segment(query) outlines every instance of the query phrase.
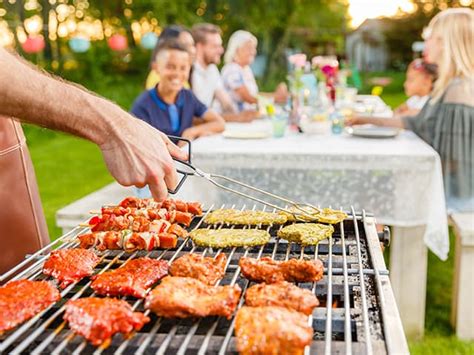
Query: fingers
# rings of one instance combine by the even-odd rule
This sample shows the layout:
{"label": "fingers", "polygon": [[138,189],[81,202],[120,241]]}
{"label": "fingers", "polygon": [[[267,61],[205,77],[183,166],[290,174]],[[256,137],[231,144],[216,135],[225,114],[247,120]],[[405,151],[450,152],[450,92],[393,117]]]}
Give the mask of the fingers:
{"label": "fingers", "polygon": [[151,193],[154,199],[161,202],[162,201],[166,199],[168,195],[168,192],[167,187],[164,181],[160,179],[154,179],[148,183]]}
{"label": "fingers", "polygon": [[172,157],[182,160],[187,160],[188,156],[187,152],[183,151],[176,145],[164,134],[160,132],[161,133],[161,137],[164,142],[165,143],[168,150],[168,151]]}

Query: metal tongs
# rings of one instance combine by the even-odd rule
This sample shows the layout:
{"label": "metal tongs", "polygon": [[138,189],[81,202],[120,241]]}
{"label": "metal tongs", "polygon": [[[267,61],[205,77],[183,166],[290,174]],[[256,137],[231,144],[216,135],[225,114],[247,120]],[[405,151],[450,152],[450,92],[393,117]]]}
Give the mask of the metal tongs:
{"label": "metal tongs", "polygon": [[[181,179],[174,190],[167,189],[170,194],[176,194],[181,188],[188,176],[197,176],[206,179],[214,185],[222,189],[260,203],[266,206],[285,212],[294,216],[296,220],[307,221],[308,219],[312,220],[316,219],[314,214],[320,213],[322,209],[307,203],[300,203],[278,195],[268,192],[226,176],[205,172],[192,164],[191,159],[191,141],[180,137],[172,136],[167,136],[174,142],[182,141],[188,144],[188,160],[185,161],[174,158],[172,159],[190,169],[188,170],[177,169],[178,174],[184,175]],[[228,187],[216,181],[216,179],[220,179],[248,189],[256,192],[284,202],[288,205],[293,207],[299,211],[290,210],[286,207],[281,207],[279,206],[246,193]]]}

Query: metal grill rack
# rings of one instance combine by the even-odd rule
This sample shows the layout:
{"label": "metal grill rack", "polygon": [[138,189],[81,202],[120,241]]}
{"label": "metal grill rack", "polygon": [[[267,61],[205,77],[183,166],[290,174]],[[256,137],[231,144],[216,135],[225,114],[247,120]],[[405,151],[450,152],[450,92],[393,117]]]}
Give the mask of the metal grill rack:
{"label": "metal grill rack", "polygon": [[[239,260],[242,256],[257,258],[269,256],[277,260],[286,260],[290,258],[319,258],[325,265],[324,278],[316,283],[299,283],[299,287],[310,289],[318,297],[320,304],[308,318],[308,323],[314,330],[313,343],[305,349],[305,353],[323,354],[408,354],[408,348],[381,252],[374,217],[367,217],[364,211],[357,213],[352,208],[346,220],[335,227],[335,232],[331,238],[320,242],[318,246],[304,247],[276,238],[277,227],[252,227],[268,230],[272,236],[271,241],[264,246],[247,248],[228,248],[216,250],[194,246],[190,240],[181,241],[176,250],[162,250],[128,253],[121,251],[107,251],[101,254],[101,262],[96,268],[98,274],[116,268],[132,258],[144,256],[171,261],[186,253],[197,253],[215,257],[222,252],[227,255],[226,273],[219,285],[238,284],[243,290],[238,309],[243,305],[245,292],[251,283],[240,275]],[[114,336],[110,343],[98,348],[93,347],[71,331],[62,319],[65,302],[70,299],[92,296],[89,278],[85,279],[61,291],[62,299],[22,325],[0,337],[0,353],[66,354],[213,354],[236,353],[234,333],[234,317],[230,320],[220,317],[181,320],[160,318],[143,308],[143,300],[125,297],[135,310],[145,312],[152,320],[128,340],[119,335]],[[49,279],[42,275],[42,266],[52,248],[69,248],[77,246],[76,236],[88,230],[84,228],[77,228],[35,254],[4,275],[0,276],[0,282],[27,278],[33,280]],[[222,225],[214,226],[204,225],[202,217],[195,217],[190,229],[199,228],[222,228]],[[244,229],[251,226],[235,226]]]}

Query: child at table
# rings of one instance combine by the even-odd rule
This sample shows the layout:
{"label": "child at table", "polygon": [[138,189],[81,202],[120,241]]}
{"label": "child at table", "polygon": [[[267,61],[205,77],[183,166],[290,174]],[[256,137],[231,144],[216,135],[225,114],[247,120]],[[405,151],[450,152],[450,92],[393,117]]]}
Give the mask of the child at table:
{"label": "child at table", "polygon": [[[182,84],[188,81],[190,66],[190,55],[184,47],[175,41],[169,41],[158,49],[155,59],[155,67],[160,77],[160,82],[152,89],[144,91],[134,102],[131,111],[133,115],[168,135],[180,136],[194,141],[197,137],[223,132],[225,124],[224,119],[217,113],[209,109],[196,98],[192,91],[184,88]],[[193,126],[193,117],[201,121],[199,125]]]}
{"label": "child at table", "polygon": [[407,116],[413,116],[419,113],[428,100],[431,90],[432,92],[433,83],[436,78],[436,65],[428,63],[419,58],[411,62],[407,69],[406,78],[404,85],[405,94],[409,97],[405,102],[394,110],[394,115]]}

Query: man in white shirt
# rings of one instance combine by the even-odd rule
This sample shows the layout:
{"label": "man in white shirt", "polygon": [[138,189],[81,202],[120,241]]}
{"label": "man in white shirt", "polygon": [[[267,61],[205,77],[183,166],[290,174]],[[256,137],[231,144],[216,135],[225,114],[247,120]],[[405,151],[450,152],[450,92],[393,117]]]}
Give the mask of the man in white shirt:
{"label": "man in white shirt", "polygon": [[193,26],[192,31],[196,47],[196,58],[193,67],[191,81],[192,91],[202,103],[222,114],[226,121],[233,121],[248,122],[258,117],[258,111],[246,111],[239,113],[235,112],[230,96],[224,89],[221,77],[217,66],[220,62],[224,49],[222,45],[221,31],[219,27],[206,23],[202,23]]}

